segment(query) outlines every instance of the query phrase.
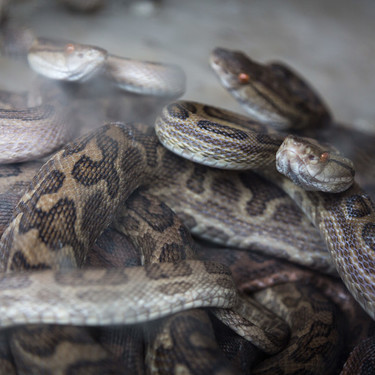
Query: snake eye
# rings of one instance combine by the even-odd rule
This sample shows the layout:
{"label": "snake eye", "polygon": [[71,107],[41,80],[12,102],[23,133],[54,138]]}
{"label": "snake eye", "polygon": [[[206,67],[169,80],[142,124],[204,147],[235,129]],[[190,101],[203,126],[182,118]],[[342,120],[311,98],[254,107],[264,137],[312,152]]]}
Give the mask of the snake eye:
{"label": "snake eye", "polygon": [[66,54],[70,54],[74,52],[75,48],[74,44],[70,43],[69,43],[65,45],[65,52]]}
{"label": "snake eye", "polygon": [[329,157],[329,153],[328,152],[324,152],[320,155],[319,162],[324,163],[328,161]]}
{"label": "snake eye", "polygon": [[250,80],[250,76],[248,74],[244,73],[240,73],[239,75],[238,73],[238,81],[243,84],[248,83]]}
{"label": "snake eye", "polygon": [[311,154],[308,155],[308,159],[311,163],[315,164],[319,161],[318,160],[317,156],[311,153]]}

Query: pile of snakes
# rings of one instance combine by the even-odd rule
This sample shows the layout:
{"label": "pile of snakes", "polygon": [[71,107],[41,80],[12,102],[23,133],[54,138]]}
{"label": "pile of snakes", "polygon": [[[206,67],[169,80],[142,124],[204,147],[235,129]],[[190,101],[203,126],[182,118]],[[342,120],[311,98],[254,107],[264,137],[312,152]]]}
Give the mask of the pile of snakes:
{"label": "pile of snakes", "polygon": [[180,98],[185,90],[185,74],[179,66],[114,56],[103,48],[37,37],[28,29],[16,30],[3,25],[1,46],[3,54],[23,59],[35,73],[35,83],[29,93],[0,92],[0,374],[375,374],[375,211],[374,136],[336,123],[324,102],[307,81],[283,63],[257,63],[242,52],[216,48],[208,59],[215,75],[249,115],[245,116],[206,104]]}

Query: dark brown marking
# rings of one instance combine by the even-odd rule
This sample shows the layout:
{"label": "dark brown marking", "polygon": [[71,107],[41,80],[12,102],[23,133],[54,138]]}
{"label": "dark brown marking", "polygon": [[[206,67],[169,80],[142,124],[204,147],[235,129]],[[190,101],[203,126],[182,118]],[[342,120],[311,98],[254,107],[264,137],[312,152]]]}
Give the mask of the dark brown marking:
{"label": "dark brown marking", "polygon": [[201,120],[197,122],[196,126],[201,129],[206,131],[209,132],[229,138],[235,139],[238,140],[245,140],[249,138],[249,136],[246,132],[239,129],[235,129],[228,126],[223,125],[207,120]]}
{"label": "dark brown marking", "polygon": [[161,263],[176,263],[187,259],[185,248],[186,245],[184,245],[176,243],[172,243],[170,244],[165,244],[162,249],[158,260]]}
{"label": "dark brown marking", "polygon": [[156,263],[150,264],[145,266],[146,273],[149,278],[154,280],[163,279],[167,279],[171,277],[186,276],[190,276],[193,272],[189,264],[183,262],[178,263],[171,263],[166,271],[165,265],[161,266],[160,264]]}
{"label": "dark brown marking", "polygon": [[64,157],[76,154],[84,150],[89,142],[96,137],[100,137],[104,134],[110,129],[110,125],[105,125],[96,132],[92,132],[83,138],[77,141],[73,141],[67,144],[64,149],[62,153],[63,158]]}
{"label": "dark brown marking", "polygon": [[178,216],[179,218],[184,224],[190,230],[198,225],[197,222],[193,216],[185,213],[183,212],[178,212]]}
{"label": "dark brown marking", "polygon": [[44,270],[52,268],[48,265],[44,263],[35,263],[35,261],[32,265],[25,257],[24,255],[21,251],[17,251],[13,254],[12,258],[11,263],[9,268],[12,270]]}
{"label": "dark brown marking", "polygon": [[[25,330],[14,330],[17,338],[17,344],[27,353],[43,358],[52,356],[55,352],[57,346],[64,342],[70,342],[74,344],[88,345],[95,343],[89,334],[85,334],[77,327],[67,327],[61,328],[61,326],[55,325],[31,325]],[[12,339],[14,335],[12,332]]]}
{"label": "dark brown marking", "polygon": [[99,161],[93,161],[90,157],[83,155],[75,164],[71,173],[75,180],[85,186],[92,186],[103,180],[107,183],[108,194],[112,199],[117,196],[119,187],[119,176],[113,162],[117,159],[119,147],[117,141],[105,135],[96,138],[97,143],[102,153],[102,159]]}
{"label": "dark brown marking", "polygon": [[360,195],[351,195],[346,201],[346,205],[347,211],[349,216],[355,218],[361,218],[371,214],[371,209],[368,205],[365,199]]}
{"label": "dark brown marking", "polygon": [[66,177],[64,173],[58,170],[53,170],[43,179],[41,184],[38,187],[31,199],[31,201],[37,202],[40,198],[42,195],[57,193],[63,185],[63,183]]}
{"label": "dark brown marking", "polygon": [[157,287],[157,290],[163,294],[168,295],[181,294],[185,293],[190,289],[192,288],[192,284],[188,282],[182,281],[181,282],[177,282],[169,283],[166,285],[161,285]]}
{"label": "dark brown marking", "polygon": [[12,177],[20,175],[22,172],[20,165],[16,164],[12,164],[8,165],[1,165],[0,168],[0,178],[7,177]]}
{"label": "dark brown marking", "polygon": [[158,243],[157,239],[148,233],[142,235],[140,230],[137,234],[133,234],[132,237],[133,242],[136,247],[141,250],[145,260],[145,264],[150,263],[150,259],[152,259],[153,253],[154,255],[158,248]]}
{"label": "dark brown marking", "polygon": [[231,275],[231,273],[228,267],[220,263],[208,261],[206,261],[205,260],[204,265],[208,273],[213,274],[220,274]]}
{"label": "dark brown marking", "polygon": [[176,102],[169,105],[166,108],[170,116],[176,118],[183,120],[186,120],[190,115],[190,113],[196,113],[196,109],[194,105],[187,103],[183,102],[185,103]]}
{"label": "dark brown marking", "polygon": [[[180,368],[186,369],[186,373],[193,374],[220,374],[239,373],[229,362],[220,350],[217,344],[212,326],[209,317],[201,310],[195,309],[175,314],[164,321],[163,326],[158,325],[158,329],[162,332],[162,338],[167,333],[171,338],[171,344],[164,345],[161,343],[155,346],[155,363],[158,368],[162,368],[164,374],[172,374],[176,372],[176,368]],[[195,360],[188,360],[193,357]]]}
{"label": "dark brown marking", "polygon": [[140,217],[154,230],[161,233],[173,226],[174,222],[175,215],[171,209],[164,203],[156,199],[153,200],[148,198],[147,195],[143,194],[140,192],[137,194],[132,194],[126,202],[126,208],[133,211]]}
{"label": "dark brown marking", "polygon": [[373,223],[366,223],[362,231],[362,236],[366,244],[374,251],[375,251],[375,224]]}
{"label": "dark brown marking", "polygon": [[104,194],[100,192],[98,192],[89,196],[83,204],[82,212],[83,212],[82,218],[80,226],[81,232],[84,233],[86,238],[97,238],[101,233],[103,228],[107,227],[111,219],[111,211],[106,202]]}
{"label": "dark brown marking", "polygon": [[257,132],[267,132],[267,127],[266,127],[260,123],[250,119],[248,117],[239,115],[233,112],[223,110],[219,108],[211,106],[204,106],[203,111],[209,116],[227,122],[236,124],[236,125],[251,129]]}
{"label": "dark brown marking", "polygon": [[74,201],[67,198],[63,198],[58,200],[54,206],[48,211],[44,211],[40,208],[32,207],[29,208],[30,204],[24,204],[23,214],[20,221],[19,228],[20,235],[26,233],[32,229],[37,229],[39,238],[50,248],[54,250],[58,250],[64,246],[69,245],[78,250],[82,247],[82,245],[75,233],[76,210]]}
{"label": "dark brown marking", "polygon": [[196,164],[194,164],[194,168],[192,172],[186,182],[186,187],[193,192],[197,194],[202,194],[204,191],[204,185],[205,177],[207,173],[207,168],[204,166]]}
{"label": "dark brown marking", "polygon": [[250,217],[260,215],[262,215],[270,201],[281,198],[285,197],[286,195],[283,191],[274,185],[272,185],[267,182],[262,178],[254,173],[250,172],[242,173],[239,175],[242,182],[245,187],[251,191],[253,196],[246,204],[246,211]]}
{"label": "dark brown marking", "polygon": [[221,199],[232,201],[236,201],[240,198],[241,194],[240,190],[238,188],[234,182],[234,176],[221,174],[219,176],[213,179],[211,185],[212,193],[222,197]]}
{"label": "dark brown marking", "polygon": [[232,279],[224,278],[218,278],[216,281],[217,284],[223,288],[227,289],[231,289],[235,288],[235,285],[233,280]]}

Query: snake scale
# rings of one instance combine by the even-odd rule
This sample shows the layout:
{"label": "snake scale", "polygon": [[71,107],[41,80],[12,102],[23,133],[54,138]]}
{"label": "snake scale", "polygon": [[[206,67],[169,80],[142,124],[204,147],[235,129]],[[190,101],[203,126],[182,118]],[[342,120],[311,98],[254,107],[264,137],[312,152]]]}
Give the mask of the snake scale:
{"label": "snake scale", "polygon": [[[137,188],[159,178],[171,158],[168,152],[158,144],[154,135],[148,131],[139,131],[139,127],[119,124],[111,124],[68,145],[45,164],[34,179],[29,192],[24,195],[17,207],[12,222],[4,234],[1,242],[2,270],[20,271],[26,269],[62,268],[62,276],[70,273],[63,268],[81,266],[87,257],[87,253],[95,240],[103,230],[117,215],[116,207]],[[274,180],[297,197],[296,201],[303,206],[307,202],[306,210],[311,214],[313,220],[319,224],[321,219],[314,214],[311,204],[318,202],[319,211],[325,213],[333,212],[333,220],[337,223],[337,202],[346,207],[354,224],[348,228],[347,219],[339,221],[340,226],[329,227],[322,225],[321,232],[332,230],[339,238],[342,232],[352,232],[354,237],[359,233],[358,228],[362,228],[365,256],[373,244],[371,240],[374,236],[371,225],[374,208],[370,200],[356,187],[347,193],[321,200],[319,193],[300,193],[283,181]],[[363,280],[351,279],[352,291],[370,313],[373,311],[372,298],[373,292],[363,285]],[[58,274],[49,270],[26,277],[30,279],[48,275],[53,279]],[[158,265],[164,278],[171,272],[170,265]],[[48,310],[45,310],[46,315],[37,312],[37,322],[48,321]],[[218,306],[217,294],[213,292],[209,304]],[[193,262],[192,270],[199,270],[203,262]],[[12,283],[12,275],[4,276],[4,284]],[[83,275],[90,275],[90,272],[74,271],[76,276]],[[348,267],[359,266],[363,270],[363,264],[355,261]],[[57,214],[59,218],[58,223],[51,220]],[[182,308],[199,305],[190,305],[182,303]],[[112,271],[107,274],[117,275],[122,273]],[[339,263],[339,271],[347,266]],[[331,246],[331,250],[338,252],[342,251]],[[234,291],[233,283],[229,289],[227,284],[225,288]],[[30,251],[30,245],[39,251]],[[229,303],[225,297],[222,303]],[[120,282],[115,276],[115,284]],[[92,295],[93,301],[99,297]],[[94,213],[90,218],[87,212]],[[103,286],[102,278],[98,283]],[[370,258],[369,265],[374,262]],[[167,285],[172,285],[168,279]],[[57,318],[52,314],[52,320]],[[21,319],[18,323],[27,321]],[[142,279],[148,278],[143,274]],[[182,288],[181,280],[178,285]],[[92,324],[98,323],[94,319]],[[104,322],[106,318],[100,318]]]}

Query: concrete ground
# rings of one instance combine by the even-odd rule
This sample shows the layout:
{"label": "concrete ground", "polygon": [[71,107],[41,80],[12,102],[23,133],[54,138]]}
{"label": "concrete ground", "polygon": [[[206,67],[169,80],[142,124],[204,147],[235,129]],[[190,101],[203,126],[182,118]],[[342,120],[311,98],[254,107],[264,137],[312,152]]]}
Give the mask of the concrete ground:
{"label": "concrete ground", "polygon": [[[375,3],[371,0],[332,0],[328,1],[288,0],[255,0],[251,1],[237,0],[228,1],[220,0],[161,0],[155,9],[148,8],[144,1],[108,1],[103,9],[93,14],[79,14],[68,11],[57,1],[12,0],[11,16],[19,22],[33,28],[38,36],[61,38],[98,45],[117,55],[157,61],[177,63],[183,67],[187,75],[187,89],[185,98],[204,102],[242,112],[238,105],[220,85],[208,65],[208,53],[217,46],[243,50],[253,58],[261,61],[276,60],[284,61],[308,78],[326,100],[338,120],[375,130],[375,52],[374,33]],[[20,72],[20,65],[0,56],[0,89],[25,89],[30,77],[28,70]]]}

